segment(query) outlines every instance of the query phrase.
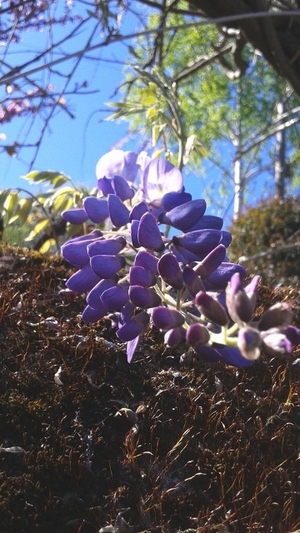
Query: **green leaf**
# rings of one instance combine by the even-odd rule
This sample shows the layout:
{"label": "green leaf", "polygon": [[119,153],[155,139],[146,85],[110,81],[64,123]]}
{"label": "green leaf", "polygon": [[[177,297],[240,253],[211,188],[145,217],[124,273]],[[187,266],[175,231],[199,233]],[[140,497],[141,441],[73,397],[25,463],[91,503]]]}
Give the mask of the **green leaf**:
{"label": "green leaf", "polygon": [[73,199],[69,196],[63,194],[56,197],[52,207],[53,214],[59,214],[63,211],[69,209],[74,206]]}
{"label": "green leaf", "polygon": [[54,185],[55,187],[55,180],[59,179],[64,178],[64,182],[68,180],[68,178],[60,173],[55,171],[31,171],[31,172],[24,176],[23,175],[23,179],[25,179],[31,182],[36,184],[48,182]]}
{"label": "green leaf", "polygon": [[8,194],[4,202],[3,206],[7,215],[8,219],[10,219],[13,213],[18,201],[19,197],[19,191],[15,191]]}
{"label": "green leaf", "polygon": [[34,228],[30,233],[25,239],[25,241],[30,241],[34,239],[38,234],[45,232],[48,230],[50,231],[51,229],[51,224],[49,218],[43,218],[38,221]]}
{"label": "green leaf", "polygon": [[146,114],[146,118],[150,120],[157,116],[158,115],[158,111],[156,107],[157,106],[152,106],[154,107],[150,107],[147,111]]}

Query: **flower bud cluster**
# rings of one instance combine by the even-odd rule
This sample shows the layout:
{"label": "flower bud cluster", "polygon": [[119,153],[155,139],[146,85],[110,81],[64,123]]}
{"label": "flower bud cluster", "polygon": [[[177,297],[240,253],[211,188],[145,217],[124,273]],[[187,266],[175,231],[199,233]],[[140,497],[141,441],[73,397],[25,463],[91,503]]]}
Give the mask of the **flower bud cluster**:
{"label": "flower bud cluster", "polygon": [[[106,316],[110,317],[120,340],[127,343],[127,359],[131,361],[143,335],[150,324],[163,331],[166,346],[184,345],[192,348],[201,357],[209,361],[219,361],[240,367],[251,365],[259,357],[261,349],[270,354],[291,354],[294,345],[300,343],[300,331],[291,325],[292,314],[288,304],[277,304],[267,310],[256,325],[252,321],[256,301],[259,279],[257,275],[245,288],[242,281],[247,272],[241,265],[230,263],[227,257],[227,249],[231,241],[231,235],[222,229],[223,220],[218,217],[205,215],[206,203],[203,199],[194,200],[184,189],[180,171],[167,161],[147,158],[144,154],[139,157],[135,153],[115,150],[101,158],[97,166],[99,196],[86,197],[81,208],[71,209],[63,213],[64,220],[74,224],[81,224],[88,221],[101,225],[101,229],[95,229],[88,234],[71,239],[62,246],[62,256],[78,269],[67,281],[68,288],[73,291],[86,293],[86,305],[81,318],[87,322],[95,322]],[[141,187],[134,186],[138,170],[141,175]]]}

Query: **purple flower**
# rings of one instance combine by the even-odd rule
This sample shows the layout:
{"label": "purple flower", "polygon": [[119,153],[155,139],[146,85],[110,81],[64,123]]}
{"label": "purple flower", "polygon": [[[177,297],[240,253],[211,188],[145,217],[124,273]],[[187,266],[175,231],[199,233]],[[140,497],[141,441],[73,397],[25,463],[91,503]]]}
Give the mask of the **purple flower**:
{"label": "purple flower", "polygon": [[186,340],[186,330],[183,326],[179,326],[168,330],[165,334],[164,337],[164,341],[167,346],[172,347]]}
{"label": "purple flower", "polygon": [[136,307],[141,308],[152,308],[160,305],[161,299],[154,289],[141,286],[137,285],[134,285],[129,287],[129,294],[130,300]]}
{"label": "purple flower", "polygon": [[192,200],[181,205],[175,207],[171,210],[159,216],[159,221],[164,224],[169,225],[184,232],[188,231],[193,226],[200,220],[204,213],[206,209],[206,204],[205,200]]}
{"label": "purple flower", "polygon": [[134,340],[137,337],[142,334],[146,327],[149,321],[149,316],[146,311],[142,311],[136,315],[117,330],[117,335],[121,341],[126,342]]}
{"label": "purple flower", "polygon": [[185,321],[184,316],[178,311],[174,309],[170,309],[166,307],[155,307],[152,311],[151,316],[153,325],[162,331],[166,331],[170,329],[179,327],[183,325]]}
{"label": "purple flower", "polygon": [[166,212],[168,212],[172,210],[176,207],[191,201],[193,199],[192,198],[191,194],[187,193],[183,187],[181,192],[174,192],[174,191],[164,194],[161,199],[161,205],[162,209]]}
{"label": "purple flower", "polygon": [[148,212],[141,217],[138,225],[137,238],[139,245],[151,250],[160,251],[164,250],[164,244],[162,238],[156,219],[152,213]]}
{"label": "purple flower", "polygon": [[101,238],[102,234],[99,230],[93,230],[90,234],[71,239],[62,245],[61,250],[63,257],[71,264],[80,268],[89,263],[88,247],[91,243],[96,242]]}
{"label": "purple flower", "polygon": [[109,215],[107,200],[105,199],[100,199],[93,196],[90,196],[85,198],[83,202],[84,208],[87,214],[89,219],[93,222],[99,224],[103,222]]}
{"label": "purple flower", "polygon": [[217,300],[212,296],[205,292],[201,291],[195,296],[195,305],[204,316],[209,320],[220,326],[226,326],[228,323],[228,316],[225,310]]}
{"label": "purple flower", "polygon": [[260,330],[267,330],[270,328],[282,327],[283,328],[289,325],[292,321],[293,317],[293,313],[291,308],[289,304],[285,302],[278,302],[265,311],[262,316],[259,322],[258,326]]}
{"label": "purple flower", "polygon": [[195,297],[198,292],[201,291],[205,291],[205,289],[201,279],[199,276],[191,266],[187,265],[183,267],[183,278],[184,284],[187,289],[193,298],[194,297]]}
{"label": "purple flower", "polygon": [[186,341],[194,347],[200,345],[206,344],[209,342],[210,338],[210,334],[208,329],[203,325],[199,323],[195,322],[195,323],[190,324],[186,332]]}
{"label": "purple flower", "polygon": [[121,236],[117,236],[119,237],[108,239],[99,239],[95,240],[89,244],[88,243],[87,249],[89,257],[92,257],[96,255],[117,255],[126,245],[126,239]]}
{"label": "purple flower", "polygon": [[155,285],[156,281],[156,276],[149,270],[141,266],[134,265],[130,268],[129,275],[129,281],[130,285],[139,285],[145,287],[149,287]]}
{"label": "purple flower", "polygon": [[213,274],[216,269],[220,266],[224,259],[226,254],[226,247],[222,244],[220,244],[209,253],[195,268],[195,271],[203,280]]}
{"label": "purple flower", "polygon": [[262,332],[261,333],[262,342],[263,348],[266,353],[271,356],[282,355],[288,355],[292,353],[293,345],[286,333],[279,328],[274,327]]}
{"label": "purple flower", "polygon": [[84,208],[73,208],[62,212],[62,218],[69,223],[77,225],[82,224],[88,220],[88,216]]}
{"label": "purple flower", "polygon": [[193,347],[195,351],[198,355],[204,359],[209,362],[220,362],[228,364],[237,367],[244,367],[251,366],[256,360],[245,359],[247,358],[243,357],[239,349],[240,348],[230,347],[218,344],[214,344],[213,346],[201,345],[200,344]]}
{"label": "purple flower", "polygon": [[171,253],[166,253],[159,259],[158,264],[158,271],[164,281],[175,289],[180,290],[183,286],[183,276],[178,262],[175,256]]}
{"label": "purple flower", "polygon": [[137,252],[137,254],[135,258],[134,265],[137,266],[141,266],[148,270],[155,275],[156,275],[158,271],[157,268],[158,260],[152,253],[147,251],[142,250]]}
{"label": "purple flower", "polygon": [[130,216],[130,221],[136,220],[140,220],[140,219],[144,213],[148,212],[148,207],[146,202],[144,201],[142,201],[140,202],[134,206],[130,213],[129,218]]}
{"label": "purple flower", "polygon": [[254,309],[252,303],[245,290],[242,284],[241,278],[239,272],[233,274],[226,290],[226,305],[230,316],[233,321],[239,323],[249,323],[252,317]]}
{"label": "purple flower", "polygon": [[238,335],[238,341],[237,345],[242,355],[247,359],[253,361],[259,358],[260,354],[261,339],[259,332],[255,329],[251,327],[240,328]]}
{"label": "purple flower", "polygon": [[162,196],[169,192],[181,192],[183,187],[183,179],[180,170],[165,159],[160,159],[156,158],[152,159],[142,174],[141,181],[142,188],[145,198],[152,203],[156,207],[160,206]]}
{"label": "purple flower", "polygon": [[97,164],[96,169],[96,175],[98,180],[105,177],[108,178],[114,178],[115,176],[119,176],[123,178],[129,182],[134,182],[136,178],[139,167],[137,160],[138,156],[136,153],[129,151],[125,152],[121,150],[112,150],[100,158]]}
{"label": "purple flower", "polygon": [[129,300],[128,291],[128,286],[120,284],[111,287],[106,290],[102,293],[101,298],[102,303],[106,306],[109,312],[117,311],[121,309]]}
{"label": "purple flower", "polygon": [[66,284],[69,289],[76,292],[84,292],[89,291],[100,281],[100,277],[94,271],[88,263],[82,268],[75,273],[67,280]]}
{"label": "purple flower", "polygon": [[115,194],[109,194],[108,197],[108,206],[109,214],[111,221],[114,226],[118,228],[125,225],[129,222],[129,212],[128,210],[119,197]]}
{"label": "purple flower", "polygon": [[102,306],[103,303],[101,299],[102,294],[109,289],[116,286],[116,280],[110,279],[103,279],[97,283],[90,291],[87,296],[87,301],[88,305],[96,310],[97,306]]}
{"label": "purple flower", "polygon": [[204,259],[206,255],[214,249],[220,242],[222,238],[222,232],[218,230],[195,230],[197,231],[188,232],[182,235],[177,235],[172,238],[172,242],[174,243],[175,247],[180,247],[187,251],[192,253],[198,260]]}
{"label": "purple flower", "polygon": [[118,271],[125,267],[126,261],[123,256],[105,255],[96,255],[91,257],[90,262],[91,267],[94,272],[99,278],[106,279],[112,278]]}

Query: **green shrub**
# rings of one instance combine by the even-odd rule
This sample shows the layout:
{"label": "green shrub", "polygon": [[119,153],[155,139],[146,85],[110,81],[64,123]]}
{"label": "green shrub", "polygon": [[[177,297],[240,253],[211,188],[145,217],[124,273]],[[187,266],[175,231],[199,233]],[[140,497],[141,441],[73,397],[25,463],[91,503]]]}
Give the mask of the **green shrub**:
{"label": "green shrub", "polygon": [[299,283],[300,257],[300,197],[289,197],[284,200],[273,198],[269,198],[255,207],[251,207],[234,222],[230,228],[233,238],[229,251],[230,255],[230,261],[237,261],[245,265],[249,273],[261,275],[264,284],[275,286],[281,285],[292,286]]}

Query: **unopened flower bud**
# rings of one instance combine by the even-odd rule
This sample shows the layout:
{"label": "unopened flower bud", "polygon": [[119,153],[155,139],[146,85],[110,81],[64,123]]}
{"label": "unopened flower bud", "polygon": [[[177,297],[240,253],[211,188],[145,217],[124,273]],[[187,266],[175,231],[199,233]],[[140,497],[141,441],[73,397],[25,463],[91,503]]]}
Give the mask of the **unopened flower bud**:
{"label": "unopened flower bud", "polygon": [[204,291],[205,289],[200,277],[199,276],[191,266],[187,265],[183,267],[183,278],[184,284],[187,289],[194,298],[199,291]]}
{"label": "unopened flower bud", "polygon": [[171,347],[176,345],[185,340],[186,332],[185,328],[183,326],[179,326],[171,329],[166,332],[164,336],[164,341],[167,346]]}
{"label": "unopened flower bud", "polygon": [[261,340],[259,332],[256,329],[249,327],[239,329],[238,337],[238,341],[237,345],[242,355],[247,359],[251,360],[255,360],[259,358],[260,354],[260,350]]}
{"label": "unopened flower bud", "polygon": [[245,290],[242,284],[240,275],[237,271],[232,277],[226,289],[226,305],[230,316],[233,321],[239,323],[241,322],[246,323],[250,322],[253,314],[254,308],[251,301],[247,295]]}
{"label": "unopened flower bud", "polygon": [[209,342],[210,338],[210,334],[207,328],[203,325],[199,323],[192,323],[188,328],[186,334],[186,341],[194,347],[195,346],[201,344],[201,345],[206,344]]}
{"label": "unopened flower bud", "polygon": [[265,311],[261,318],[259,322],[259,329],[262,331],[268,330],[269,328],[284,327],[288,325],[292,322],[293,315],[292,310],[289,304],[284,302],[278,302]]}
{"label": "unopened flower bud", "polygon": [[264,350],[267,354],[272,355],[287,355],[292,353],[293,346],[291,341],[288,338],[285,333],[278,328],[272,328],[268,330],[261,332],[261,336],[263,341]]}
{"label": "unopened flower bud", "polygon": [[195,304],[201,313],[208,319],[218,325],[222,326],[226,326],[228,323],[228,317],[226,311],[218,301],[206,292],[200,291],[195,298]]}

